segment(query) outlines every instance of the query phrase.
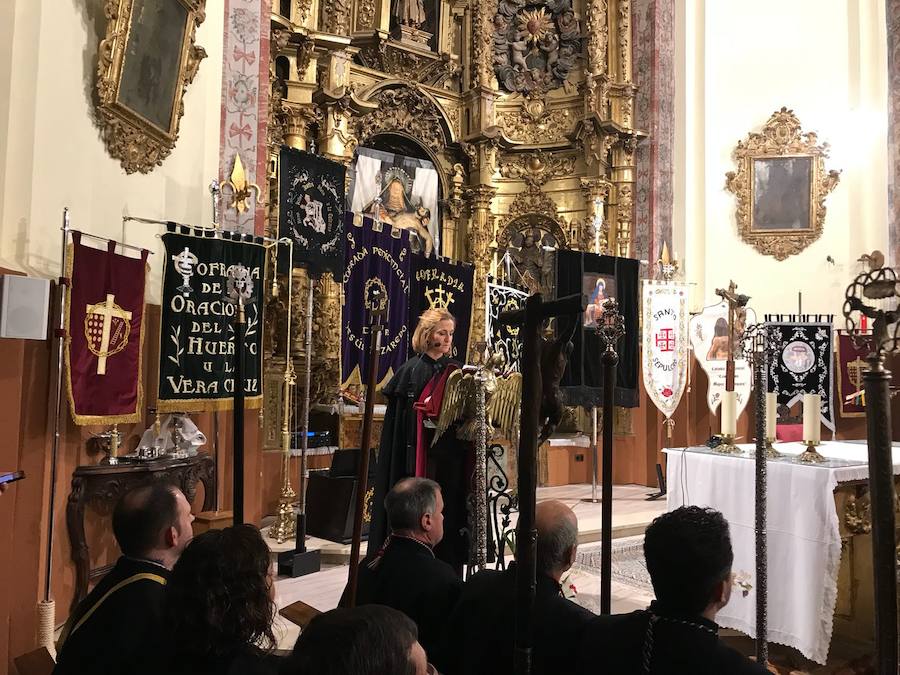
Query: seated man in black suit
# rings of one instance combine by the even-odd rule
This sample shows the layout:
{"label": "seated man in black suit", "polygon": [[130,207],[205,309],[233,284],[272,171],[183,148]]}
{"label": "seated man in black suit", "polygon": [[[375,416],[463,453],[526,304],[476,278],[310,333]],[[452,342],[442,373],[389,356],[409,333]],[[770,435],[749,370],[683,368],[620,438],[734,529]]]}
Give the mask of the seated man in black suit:
{"label": "seated man in black suit", "polygon": [[162,626],[164,589],[171,570],[192,535],[190,506],[181,491],[175,486],[163,483],[155,483],[132,490],[119,500],[113,515],[113,532],[123,554],[114,567],[76,608],[65,626],[55,675],[112,675],[131,672],[134,664],[142,659],[148,642]]}
{"label": "seated man in black suit", "polygon": [[[575,561],[578,531],[577,518],[571,509],[558,500],[538,503],[536,512],[537,544],[537,582],[533,624],[532,671],[533,675],[554,675],[572,672],[583,630],[594,614],[562,596],[560,579]],[[442,662],[436,663],[449,675],[495,675],[512,674],[515,633],[516,564],[512,563],[506,571],[483,570],[466,582],[460,602],[447,624]]]}
{"label": "seated man in black suit", "polygon": [[767,669],[726,646],[718,638],[718,627],[714,620],[718,611],[728,603],[731,595],[733,554],[727,521],[718,511],[692,506],[679,508],[656,518],[645,532],[644,552],[656,599],[648,609],[624,615],[597,617],[586,630],[577,672],[584,675],[612,673],[645,673],[657,675],[766,675]]}
{"label": "seated man in black suit", "polygon": [[[440,487],[436,482],[423,478],[407,478],[397,482],[385,498],[385,505],[391,533],[380,551],[370,553],[360,565],[357,592],[356,605],[381,604],[401,611],[416,623],[420,642],[430,659],[434,660],[444,625],[460,594],[461,583],[450,564],[435,558],[433,548],[443,539],[443,500]],[[346,606],[348,599],[346,589],[339,605]]]}

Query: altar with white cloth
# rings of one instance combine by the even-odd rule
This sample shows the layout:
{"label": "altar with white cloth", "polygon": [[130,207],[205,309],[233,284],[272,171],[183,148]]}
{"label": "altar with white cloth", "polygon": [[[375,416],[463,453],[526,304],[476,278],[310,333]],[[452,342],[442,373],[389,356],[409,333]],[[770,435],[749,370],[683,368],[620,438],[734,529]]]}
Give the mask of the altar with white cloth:
{"label": "altar with white cloth", "polygon": [[[768,640],[797,649],[811,660],[825,665],[832,637],[842,546],[839,515],[835,502],[835,491],[840,485],[868,479],[867,448],[864,443],[828,442],[817,448],[828,460],[825,464],[800,464],[794,458],[806,448],[800,443],[777,444],[776,449],[786,457],[768,461]],[[749,581],[750,589],[745,596],[736,585],[729,604],[718,613],[717,622],[724,627],[735,629],[755,638],[756,624],[755,569],[755,478],[754,445],[742,445],[743,455],[722,455],[704,447],[664,450],[667,456],[668,510],[689,504],[710,507],[723,513],[730,525],[734,554],[733,573]],[[900,474],[900,449],[893,448],[894,475]]]}

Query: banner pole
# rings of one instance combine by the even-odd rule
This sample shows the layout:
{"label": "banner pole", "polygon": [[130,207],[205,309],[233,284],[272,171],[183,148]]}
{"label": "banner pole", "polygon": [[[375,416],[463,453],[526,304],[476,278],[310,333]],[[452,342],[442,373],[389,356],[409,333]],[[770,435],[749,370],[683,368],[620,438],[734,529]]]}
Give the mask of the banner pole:
{"label": "banner pole", "polygon": [[68,238],[71,231],[69,209],[64,206],[61,243],[61,271],[57,288],[59,312],[55,334],[56,368],[56,380],[53,394],[54,402],[54,428],[50,461],[49,501],[47,525],[47,550],[45,562],[45,586],[44,599],[38,606],[40,625],[52,627],[50,631],[42,630],[39,636],[40,643],[52,654],[56,653],[52,630],[55,626],[55,603],[52,597],[52,574],[54,519],[58,455],[62,423],[63,408],[62,404],[64,355],[66,333],[65,324],[68,280],[66,276],[68,264]]}
{"label": "banner pole", "polygon": [[233,408],[233,525],[239,525],[244,523],[244,410],[245,404],[243,370],[244,333],[245,329],[245,312],[243,298],[239,293],[238,298],[238,310],[236,314],[235,331],[234,401]]}
{"label": "banner pole", "polygon": [[349,607],[356,607],[356,601],[363,520],[368,487],[369,455],[369,447],[371,443],[378,365],[382,339],[387,315],[387,297],[383,307],[374,306],[370,309],[369,326],[369,345],[366,380],[366,392],[361,439],[360,459],[357,468],[356,500],[355,500],[353,533],[349,566],[348,589]]}

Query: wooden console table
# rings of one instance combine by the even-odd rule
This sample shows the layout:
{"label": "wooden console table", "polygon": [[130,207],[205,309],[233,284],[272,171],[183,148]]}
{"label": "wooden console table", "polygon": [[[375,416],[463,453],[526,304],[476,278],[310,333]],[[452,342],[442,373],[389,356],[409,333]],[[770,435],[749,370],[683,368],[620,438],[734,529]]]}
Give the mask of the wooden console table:
{"label": "wooden console table", "polygon": [[76,567],[76,584],[72,610],[87,595],[89,580],[108,573],[110,566],[91,569],[89,551],[85,536],[84,519],[86,505],[91,502],[112,508],[120,497],[133,488],[155,481],[166,481],[178,486],[190,503],[194,499],[198,482],[203,484],[205,491],[203,510],[214,510],[216,502],[216,471],[214,459],[210,455],[199,454],[192,457],[181,459],[164,459],[142,462],[124,462],[114,465],[103,464],[80,466],[75,469],[72,480],[72,490],[68,499],[66,513],[67,525],[72,551],[72,559]]}

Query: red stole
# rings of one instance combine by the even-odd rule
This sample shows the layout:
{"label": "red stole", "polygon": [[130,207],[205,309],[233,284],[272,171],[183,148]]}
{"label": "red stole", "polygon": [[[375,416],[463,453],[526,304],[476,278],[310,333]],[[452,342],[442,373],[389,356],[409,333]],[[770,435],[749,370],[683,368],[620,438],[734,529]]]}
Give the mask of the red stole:
{"label": "red stole", "polygon": [[415,465],[415,477],[425,477],[427,460],[426,456],[427,447],[424,429],[424,422],[426,418],[436,419],[440,414],[447,378],[458,366],[454,364],[449,364],[441,372],[434,375],[424,388],[419,398],[413,406],[417,415],[417,435]]}

